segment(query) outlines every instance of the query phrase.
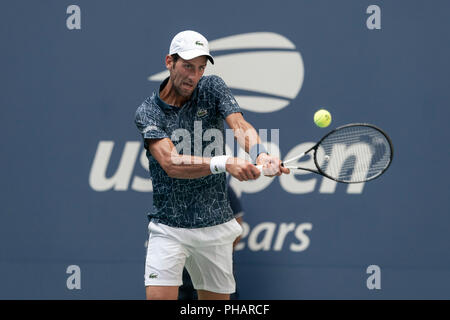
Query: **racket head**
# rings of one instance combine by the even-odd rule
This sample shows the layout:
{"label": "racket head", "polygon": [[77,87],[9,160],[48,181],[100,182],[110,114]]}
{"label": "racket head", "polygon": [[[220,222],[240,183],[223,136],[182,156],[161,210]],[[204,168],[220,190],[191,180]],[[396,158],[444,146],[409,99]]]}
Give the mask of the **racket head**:
{"label": "racket head", "polygon": [[359,183],[369,181],[377,178],[383,174],[389,167],[393,159],[393,147],[392,142],[388,135],[381,129],[371,124],[363,123],[352,123],[336,128],[323,137],[314,147],[314,161],[319,173],[333,180],[344,183]]}

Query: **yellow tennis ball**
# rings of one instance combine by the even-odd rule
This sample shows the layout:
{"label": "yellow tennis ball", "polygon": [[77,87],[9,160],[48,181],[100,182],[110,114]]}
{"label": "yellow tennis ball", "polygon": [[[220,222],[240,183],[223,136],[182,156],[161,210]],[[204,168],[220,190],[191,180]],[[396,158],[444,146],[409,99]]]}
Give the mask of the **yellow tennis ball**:
{"label": "yellow tennis ball", "polygon": [[324,109],[319,109],[314,115],[314,121],[317,126],[323,128],[329,126],[332,120],[331,115],[328,111]]}

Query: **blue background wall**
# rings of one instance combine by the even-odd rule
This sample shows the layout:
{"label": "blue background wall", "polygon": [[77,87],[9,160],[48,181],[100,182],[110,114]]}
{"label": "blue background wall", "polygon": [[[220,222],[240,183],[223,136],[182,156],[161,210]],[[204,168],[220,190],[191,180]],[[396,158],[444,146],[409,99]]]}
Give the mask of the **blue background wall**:
{"label": "blue background wall", "polygon": [[[0,12],[0,101],[1,141],[0,299],[144,299],[143,279],[147,225],[146,213],[152,207],[151,192],[138,191],[133,186],[135,179],[149,176],[140,160],[142,143],[133,122],[136,107],[159,86],[147,78],[164,70],[164,58],[173,36],[181,30],[192,29],[203,33],[211,42],[225,37],[256,32],[271,32],[287,39],[296,47],[287,51],[301,53],[304,70],[302,86],[286,107],[274,112],[244,111],[246,119],[257,128],[279,128],[281,159],[298,144],[317,140],[329,130],[316,128],[311,118],[318,108],[327,108],[333,115],[332,128],[351,122],[368,122],[380,126],[391,136],[395,149],[394,163],[383,177],[367,184],[357,193],[351,193],[346,185],[340,185],[331,193],[321,192],[322,178],[310,174],[295,177],[298,181],[316,179],[313,190],[299,194],[289,191],[293,183],[276,178],[258,192],[247,192],[251,186],[233,181],[233,186],[239,191],[244,208],[247,233],[235,255],[236,275],[241,299],[385,299],[450,298],[449,174],[446,168],[450,160],[448,142],[450,47],[448,40],[450,3],[446,1],[353,1],[349,0],[287,1],[173,1],[169,3],[145,1],[10,1],[3,3]],[[98,155],[107,166],[106,173],[96,172],[107,179],[115,175],[122,157],[130,171],[104,190],[98,191],[90,181],[95,157],[102,143],[113,147],[110,158]],[[81,10],[81,30],[69,30],[66,25],[68,5],[77,4]],[[381,8],[381,30],[368,30],[366,9],[374,4]],[[66,285],[70,264],[81,268],[81,290],[69,290]],[[381,268],[381,289],[369,290],[366,284],[370,264]],[[282,229],[289,225],[301,231],[290,230],[283,239]],[[246,70],[230,68],[230,72],[244,75]],[[273,76],[267,72],[267,79],[253,80],[273,82]],[[292,74],[292,70],[282,65],[280,71]],[[234,93],[249,94],[238,88],[232,88]],[[266,65],[278,63],[272,59]]]}

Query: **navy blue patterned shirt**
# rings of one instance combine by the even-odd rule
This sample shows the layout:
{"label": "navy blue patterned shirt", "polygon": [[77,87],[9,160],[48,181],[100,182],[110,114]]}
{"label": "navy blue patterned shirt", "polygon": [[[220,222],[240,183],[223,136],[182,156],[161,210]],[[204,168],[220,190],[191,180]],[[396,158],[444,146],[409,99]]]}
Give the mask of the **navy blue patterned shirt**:
{"label": "navy blue patterned shirt", "polygon": [[[149,151],[146,139],[170,138],[176,147],[179,154],[188,154],[198,156],[216,156],[225,154],[225,139],[224,120],[229,114],[242,111],[224,81],[219,76],[204,76],[200,80],[190,99],[182,107],[170,106],[160,99],[158,91],[148,98],[137,108],[135,116],[135,123],[144,140],[144,146],[149,163],[149,169],[153,187],[153,207],[148,217],[152,221],[174,227],[187,228],[196,228],[212,226],[227,222],[233,218],[233,213],[228,199],[225,173],[210,175],[195,179],[179,179],[169,177]],[[215,129],[221,132],[222,141],[210,137],[211,129]],[[212,140],[221,147],[211,149]],[[167,83],[168,78],[160,85],[160,92]],[[185,135],[181,140],[180,132]]]}

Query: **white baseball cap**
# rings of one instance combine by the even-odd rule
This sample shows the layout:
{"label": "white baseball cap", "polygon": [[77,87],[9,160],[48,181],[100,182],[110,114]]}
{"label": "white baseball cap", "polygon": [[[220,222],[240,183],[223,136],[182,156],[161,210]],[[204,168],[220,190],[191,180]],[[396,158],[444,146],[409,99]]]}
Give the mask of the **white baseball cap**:
{"label": "white baseball cap", "polygon": [[207,40],[204,36],[197,32],[189,30],[178,33],[171,42],[169,54],[178,54],[182,58],[186,60],[190,60],[199,56],[205,55],[209,59],[212,64],[214,64],[214,60],[209,51],[209,45]]}

